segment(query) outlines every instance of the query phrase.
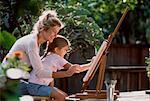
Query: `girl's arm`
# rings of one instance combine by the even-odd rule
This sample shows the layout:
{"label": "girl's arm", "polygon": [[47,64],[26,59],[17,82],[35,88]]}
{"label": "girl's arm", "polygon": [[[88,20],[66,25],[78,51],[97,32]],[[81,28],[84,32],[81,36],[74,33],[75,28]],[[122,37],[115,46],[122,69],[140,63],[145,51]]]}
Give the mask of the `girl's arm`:
{"label": "girl's arm", "polygon": [[83,72],[89,69],[91,63],[86,64],[81,65],[79,66],[81,67],[76,69],[80,72]]}
{"label": "girl's arm", "polygon": [[[66,67],[69,68],[67,71],[64,71],[54,72],[52,75],[53,78],[60,78],[69,77],[73,75],[75,73],[76,73],[77,70],[75,69],[79,66],[78,65],[74,65],[70,67]],[[65,65],[68,66],[70,65]]]}
{"label": "girl's arm", "polygon": [[68,74],[67,75],[66,71],[59,71],[57,72],[53,72],[52,77],[55,78],[62,78],[72,76]]}
{"label": "girl's arm", "polygon": [[[81,65],[78,65],[76,68],[76,73],[78,73],[88,70],[90,66],[91,62],[90,63]],[[73,65],[70,63],[68,63],[63,66],[65,70],[67,70]],[[78,64],[73,64],[76,65]]]}
{"label": "girl's arm", "polygon": [[65,70],[67,70],[73,65],[71,63],[67,63],[63,66]]}
{"label": "girl's arm", "polygon": [[[79,65],[76,67],[76,73],[79,73],[85,71],[89,69],[90,63],[87,64]],[[68,63],[63,66],[64,68],[64,69],[68,70],[72,65],[71,63]],[[76,65],[78,64],[73,64]]]}
{"label": "girl's arm", "polygon": [[86,64],[80,65],[81,66],[77,68],[78,73],[83,72],[89,69],[91,65],[95,58],[95,56],[94,56],[91,61],[91,62]]}

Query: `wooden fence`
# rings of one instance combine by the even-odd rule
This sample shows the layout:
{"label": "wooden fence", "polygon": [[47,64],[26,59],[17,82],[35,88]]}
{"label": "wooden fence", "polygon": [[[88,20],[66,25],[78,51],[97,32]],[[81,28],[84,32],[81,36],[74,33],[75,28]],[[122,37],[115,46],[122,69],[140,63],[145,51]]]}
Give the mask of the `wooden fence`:
{"label": "wooden fence", "polygon": [[[150,47],[150,46],[136,45],[111,45],[108,56],[107,60],[106,73],[106,78],[111,76],[111,70],[108,68],[111,66],[128,66],[129,68],[133,66],[144,66],[146,67],[145,61],[145,57],[149,56],[148,55],[148,47]],[[150,85],[147,78],[145,68],[142,68],[141,71],[132,72],[132,70],[129,70],[131,72],[127,72],[129,71],[127,70],[123,71],[122,71],[118,74],[121,74],[119,78],[115,78],[119,80],[118,81],[117,86],[120,91],[125,91],[140,90],[149,89]],[[85,74],[85,71],[84,73],[78,74],[76,74],[73,76],[72,77],[59,80],[55,80],[57,81],[57,87],[61,89],[70,94],[72,93],[79,92],[82,85],[82,79]],[[96,85],[97,75],[97,73],[94,78],[91,82],[89,86],[90,89],[94,89]],[[78,56],[73,54],[70,60],[76,60],[76,63],[81,63],[82,60],[80,59],[76,59],[81,56],[76,57]],[[105,84],[103,88],[105,89]],[[64,86],[61,84],[65,84]],[[78,60],[80,61],[77,61]],[[127,74],[128,73],[128,76]]]}
{"label": "wooden fence", "polygon": [[150,47],[150,46],[140,45],[125,45],[119,44],[121,45],[111,45],[110,50],[109,48],[109,53],[107,63],[109,66],[112,65],[146,65],[145,62],[145,57],[149,56],[148,55],[148,47]]}
{"label": "wooden fence", "polygon": [[[109,50],[107,61],[106,72],[110,77],[111,75],[111,70],[109,70],[109,67],[116,66],[114,67],[121,66],[129,66],[127,67],[134,66],[146,66],[145,61],[145,57],[149,56],[148,55],[148,49],[150,46],[138,45],[111,45],[110,49]],[[131,73],[129,79],[130,77],[130,81],[127,80],[128,77],[126,72],[121,72],[120,78],[121,78],[118,83],[119,89],[121,91],[136,90],[140,90],[149,89],[150,85],[149,81],[148,83],[148,78],[147,78],[145,69],[143,69],[142,72],[141,72],[137,73],[129,72]],[[80,74],[76,74],[69,78],[60,79],[56,79],[56,83],[55,83],[57,87],[63,90],[69,94],[76,93],[74,92],[79,92],[82,85],[82,79],[86,72],[84,72]],[[72,54],[70,58],[69,58],[71,62],[80,64],[86,62],[85,60],[82,60],[81,56],[78,55],[80,54],[75,53],[73,54]],[[89,86],[90,89],[94,89],[96,85],[97,77],[97,73],[94,78],[91,82]],[[0,47],[0,61],[2,61],[2,60],[8,51]],[[93,49],[92,52],[85,55],[90,55],[87,57],[91,57],[93,54]],[[139,80],[139,73],[140,73],[140,78],[143,78]],[[103,88],[105,89],[105,85]],[[128,88],[129,86],[130,88],[130,89]],[[88,48],[87,50],[89,51]],[[143,83],[138,83],[141,82]],[[119,79],[118,77],[117,79]],[[127,85],[128,83],[128,87]],[[107,76],[106,77],[107,79]]]}

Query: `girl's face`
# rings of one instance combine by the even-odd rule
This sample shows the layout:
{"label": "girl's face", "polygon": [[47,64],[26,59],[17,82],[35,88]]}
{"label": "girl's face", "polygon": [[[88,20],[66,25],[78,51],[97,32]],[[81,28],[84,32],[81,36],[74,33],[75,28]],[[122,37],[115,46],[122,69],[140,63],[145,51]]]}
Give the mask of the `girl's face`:
{"label": "girl's face", "polygon": [[55,49],[55,53],[61,56],[62,57],[64,57],[67,52],[68,52],[69,48],[68,44],[67,46],[65,46],[61,48],[56,47]]}
{"label": "girl's face", "polygon": [[53,40],[57,35],[60,30],[60,27],[59,26],[55,26],[50,28],[46,31],[44,31],[43,36],[46,41],[52,42]]}

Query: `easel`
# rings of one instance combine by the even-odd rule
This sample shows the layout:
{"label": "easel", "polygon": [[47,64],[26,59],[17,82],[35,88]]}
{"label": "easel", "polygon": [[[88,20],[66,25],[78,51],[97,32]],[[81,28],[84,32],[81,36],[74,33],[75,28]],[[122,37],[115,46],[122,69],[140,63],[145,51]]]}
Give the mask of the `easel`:
{"label": "easel", "polygon": [[[81,91],[81,93],[78,93],[74,95],[71,95],[70,98],[78,98],[82,100],[83,99],[93,99],[91,98],[98,99],[106,99],[106,92],[105,90],[101,90],[103,85],[105,70],[107,56],[108,50],[111,44],[113,39],[118,31],[121,25],[127,14],[128,10],[128,8],[126,8],[124,13],[118,23],[113,33],[112,33],[107,37],[109,38],[105,40],[102,44],[92,64],[90,69],[88,71],[83,79],[83,83]],[[87,88],[90,82],[93,78],[95,74],[98,69],[99,67],[99,72],[96,88],[95,90],[87,90]],[[118,94],[120,92],[118,91],[114,91]]]}

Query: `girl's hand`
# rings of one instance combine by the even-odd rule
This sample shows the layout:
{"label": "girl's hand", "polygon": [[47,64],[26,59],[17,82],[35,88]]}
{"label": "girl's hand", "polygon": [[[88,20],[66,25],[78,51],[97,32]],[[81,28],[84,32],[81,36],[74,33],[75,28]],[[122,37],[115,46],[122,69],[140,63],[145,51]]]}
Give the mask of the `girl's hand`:
{"label": "girl's hand", "polygon": [[76,73],[80,73],[82,71],[82,67],[79,65],[75,65],[76,67]]}
{"label": "girl's hand", "polygon": [[91,60],[92,63],[96,57],[97,56],[93,56]]}
{"label": "girl's hand", "polygon": [[89,62],[90,66],[94,60],[95,60],[96,56],[93,56],[90,63]]}
{"label": "girl's hand", "polygon": [[75,73],[76,73],[78,65],[74,65],[70,67],[66,72],[69,77],[73,75]]}

